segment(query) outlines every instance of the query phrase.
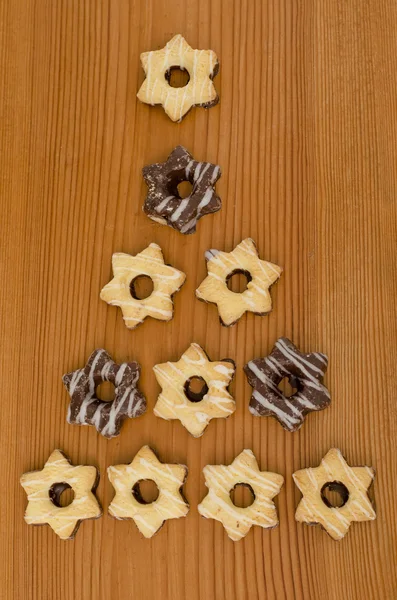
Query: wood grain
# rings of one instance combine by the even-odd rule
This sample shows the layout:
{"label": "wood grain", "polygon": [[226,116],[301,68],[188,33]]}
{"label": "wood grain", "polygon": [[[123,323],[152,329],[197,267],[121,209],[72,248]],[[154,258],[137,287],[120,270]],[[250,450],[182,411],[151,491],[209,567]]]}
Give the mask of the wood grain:
{"label": "wood grain", "polygon": [[[1,219],[0,358],[2,407],[1,420],[0,597],[8,599],[137,598],[200,599],[392,599],[397,597],[395,493],[397,477],[396,342],[397,116],[397,3],[393,0],[46,0],[0,2],[0,159]],[[289,435],[273,419],[253,419],[247,409],[250,390],[241,369],[247,360],[267,353],[279,335],[289,335],[304,351],[321,350],[331,358],[326,381],[334,398],[329,410],[309,416],[301,431]],[[152,411],[159,390],[151,369],[158,362],[177,359],[192,340],[202,345],[212,358],[233,357],[239,367],[232,387],[238,410],[229,420],[213,420],[201,440],[193,439],[180,424],[155,418]],[[294,513],[299,497],[290,475],[300,467],[316,465],[331,446],[339,447],[352,465],[371,464],[378,472],[374,489],[378,521],[353,526],[345,539],[338,544],[320,530],[294,523]],[[104,346],[116,360],[137,359],[143,367],[142,387],[148,399],[148,413],[139,420],[126,423],[121,437],[107,442],[93,430],[65,424],[68,397],[61,383],[62,374],[83,364],[93,348]],[[151,541],[143,540],[134,524],[112,520],[105,511],[114,493],[105,475],[106,466],[130,460],[144,442],[153,445],[163,459],[189,465],[186,494],[192,507],[187,519],[169,522]],[[239,543],[230,542],[220,524],[200,518],[196,507],[206,492],[201,469],[208,463],[228,463],[245,447],[253,449],[262,467],[283,474],[287,482],[277,500],[281,527],[268,532],[255,528]],[[22,519],[27,499],[18,481],[23,471],[40,468],[54,447],[62,448],[75,463],[97,464],[103,475],[97,492],[106,514],[98,521],[84,523],[73,542],[61,542],[48,527],[28,527]],[[180,142],[198,159],[220,163],[223,173],[217,188],[223,200],[222,211],[201,221],[196,235],[186,237],[152,222],[140,211],[146,190],[141,175],[141,166],[164,158]],[[172,123],[161,109],[139,104],[135,95],[143,79],[139,53],[162,47],[174,33],[182,33],[193,47],[215,49],[222,67],[215,81],[222,102],[212,110],[194,109],[180,125]],[[203,252],[211,247],[229,250],[247,235],[255,239],[262,257],[285,267],[281,281],[273,288],[274,312],[264,319],[248,314],[232,329],[220,328],[216,309],[194,300],[194,290],[206,274]],[[124,327],[120,312],[99,300],[99,290],[110,279],[112,251],[136,253],[152,241],[160,244],[168,262],[187,273],[187,282],[175,299],[175,319],[167,324],[149,320],[132,333]]]}

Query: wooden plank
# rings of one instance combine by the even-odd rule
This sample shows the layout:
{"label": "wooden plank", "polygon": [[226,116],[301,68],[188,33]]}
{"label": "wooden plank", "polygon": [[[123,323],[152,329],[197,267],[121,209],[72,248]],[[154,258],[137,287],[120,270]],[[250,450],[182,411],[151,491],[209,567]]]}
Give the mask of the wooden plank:
{"label": "wooden plank", "polygon": [[[287,0],[84,0],[22,2],[5,0],[0,5],[1,96],[0,101],[1,214],[0,365],[3,404],[0,473],[3,490],[0,515],[1,598],[169,598],[250,600],[256,598],[395,598],[397,593],[395,500],[397,475],[395,390],[397,386],[395,301],[397,282],[395,254],[397,217],[396,35],[397,6],[394,0],[341,1]],[[321,350],[331,358],[326,381],[334,398],[329,410],[311,415],[298,433],[288,434],[274,420],[253,418],[247,410],[250,389],[241,370],[247,360],[268,353],[279,335],[289,335],[304,351]],[[213,421],[202,438],[194,440],[180,424],[155,418],[152,410],[159,390],[151,369],[155,363],[177,359],[193,340],[201,344],[212,358],[233,357],[238,369],[232,388],[238,407],[231,419]],[[330,446],[339,446],[352,465],[370,464],[378,471],[374,491],[378,521],[354,525],[345,539],[338,544],[320,530],[294,523],[294,512],[300,496],[290,475],[301,466],[317,465]],[[64,422],[68,398],[60,380],[63,373],[83,365],[91,350],[104,346],[117,361],[136,359],[142,364],[142,388],[148,399],[148,413],[139,420],[126,423],[121,436],[107,442],[92,429],[71,426]],[[150,541],[144,540],[132,523],[113,521],[105,512],[114,492],[105,474],[108,465],[129,461],[144,442],[153,445],[165,461],[186,463],[190,468],[186,489],[191,508],[187,519],[171,521]],[[269,532],[255,528],[238,544],[229,540],[220,524],[200,518],[196,509],[206,490],[201,469],[207,464],[228,463],[245,447],[252,448],[263,468],[282,473],[287,481],[277,500],[281,527]],[[22,472],[41,467],[54,447],[61,447],[75,463],[97,464],[102,474],[97,496],[105,508],[103,519],[83,524],[74,542],[61,542],[48,527],[30,528],[22,520],[27,498],[18,481]],[[141,211],[145,191],[141,166],[164,159],[176,144],[184,144],[197,159],[220,163],[223,173],[217,188],[224,202],[221,212],[202,220],[195,235],[186,237],[150,221]],[[222,101],[212,110],[193,109],[181,124],[172,123],[161,109],[139,104],[135,95],[143,79],[139,53],[162,47],[174,33],[182,33],[193,47],[214,49],[222,61],[215,83]],[[247,315],[232,329],[220,327],[216,309],[196,301],[194,291],[206,274],[203,252],[210,247],[230,250],[247,235],[255,239],[262,257],[285,267],[281,281],[273,288],[274,312],[266,318]],[[132,333],[125,328],[120,311],[99,301],[99,290],[110,278],[113,251],[136,253],[153,241],[160,243],[167,261],[187,273],[187,283],[175,299],[175,318],[168,325],[149,320]]]}

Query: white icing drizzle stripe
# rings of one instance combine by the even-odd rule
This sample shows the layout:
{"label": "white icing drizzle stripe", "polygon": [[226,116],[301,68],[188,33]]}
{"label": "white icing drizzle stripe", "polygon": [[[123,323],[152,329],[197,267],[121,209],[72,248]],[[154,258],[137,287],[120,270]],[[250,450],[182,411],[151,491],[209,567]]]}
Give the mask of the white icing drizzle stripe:
{"label": "white icing drizzle stripe", "polygon": [[166,207],[170,200],[174,198],[174,196],[170,195],[161,201],[155,208],[156,212],[160,212]]}
{"label": "white icing drizzle stripe", "polygon": [[149,473],[156,473],[180,485],[182,485],[184,478],[179,478],[172,474],[170,468],[166,474],[163,468],[166,465],[161,465],[161,467],[157,467],[144,458],[140,458],[140,464],[147,469]]}
{"label": "white icing drizzle stripe", "polygon": [[254,390],[252,395],[258,402],[260,404],[266,409],[272,412],[284,423],[289,427],[295,425],[299,423],[299,419],[292,417],[286,413],[280,408],[269,402],[263,395],[258,392],[258,390]]}
{"label": "white icing drizzle stripe", "polygon": [[305,368],[305,366],[312,370],[316,372],[322,377],[324,376],[324,371],[306,360],[301,356],[294,352],[287,346],[283,339],[279,339],[275,344],[277,348],[299,368],[300,368],[305,375],[315,383],[318,383],[318,380],[309,372]]}

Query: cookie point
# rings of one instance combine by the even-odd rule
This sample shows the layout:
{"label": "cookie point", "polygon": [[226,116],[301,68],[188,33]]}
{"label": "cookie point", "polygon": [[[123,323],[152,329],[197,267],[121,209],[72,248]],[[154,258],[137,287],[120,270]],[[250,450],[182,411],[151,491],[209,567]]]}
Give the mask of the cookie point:
{"label": "cookie point", "polygon": [[245,238],[242,242],[242,243],[247,242],[245,243],[250,243],[256,247],[256,243],[253,238],[249,237]]}
{"label": "cookie point", "polygon": [[180,145],[176,146],[174,150],[173,150],[168,158],[174,154],[180,152],[184,154],[188,154],[190,157],[190,154],[186,148],[183,145],[179,144]]}
{"label": "cookie point", "polygon": [[65,461],[70,464],[70,460],[66,455],[61,449],[56,448],[56,449],[53,450],[47,462],[50,462],[55,459]]}
{"label": "cookie point", "polygon": [[153,242],[152,241],[149,245],[150,248],[154,248],[155,249],[161,250],[161,248],[157,243]]}
{"label": "cookie point", "polygon": [[182,34],[178,33],[179,34],[175,34],[169,41],[168,44],[172,44],[171,43],[181,39],[185,41],[186,41]]}

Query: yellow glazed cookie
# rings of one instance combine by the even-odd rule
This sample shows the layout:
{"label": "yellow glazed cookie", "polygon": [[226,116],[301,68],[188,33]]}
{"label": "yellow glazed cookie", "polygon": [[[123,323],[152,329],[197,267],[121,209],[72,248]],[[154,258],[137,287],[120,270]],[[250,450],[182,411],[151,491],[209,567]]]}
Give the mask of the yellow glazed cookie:
{"label": "yellow glazed cookie", "polygon": [[[282,268],[274,264],[260,259],[254,241],[248,237],[240,243],[232,252],[228,253],[213,249],[205,252],[208,274],[196,291],[197,299],[217,304],[221,323],[226,326],[233,325],[247,310],[259,315],[264,315],[270,312],[272,308],[271,297],[269,291],[270,286],[276,282],[282,273]],[[229,278],[237,273],[242,273],[246,275],[248,281],[246,290],[241,293],[236,293],[230,290],[227,285]]]}
{"label": "yellow glazed cookie", "polygon": [[[296,512],[296,521],[312,524],[320,524],[334,540],[340,540],[345,536],[352,522],[374,520],[376,516],[374,509],[367,494],[369,488],[375,476],[374,469],[366,466],[362,467],[350,467],[346,462],[339,449],[332,448],[322,460],[319,467],[302,469],[293,474],[294,481],[303,495]],[[339,491],[343,504],[338,507],[333,507],[324,495],[324,490],[327,486],[332,491]]]}
{"label": "yellow glazed cookie", "polygon": [[[235,403],[227,388],[233,378],[235,370],[234,362],[230,359],[215,362],[211,362],[203,350],[198,344],[192,343],[177,363],[168,362],[163,364],[155,365],[153,369],[158,382],[163,389],[154,408],[154,414],[165,419],[178,419],[195,438],[201,436],[211,419],[229,417],[235,410]],[[193,378],[201,380],[203,387],[200,393],[196,393],[189,388]]]}
{"label": "yellow glazed cookie", "polygon": [[[98,470],[92,466],[72,466],[61,450],[54,450],[41,471],[36,471],[23,474],[20,481],[28,496],[28,503],[25,514],[25,521],[29,524],[37,525],[48,524],[59,537],[64,540],[73,538],[77,531],[82,520],[99,518],[102,514],[101,508],[93,492],[96,488],[99,480]],[[62,507],[59,502],[62,492],[68,488],[72,488],[74,495],[74,499],[68,506]]]}
{"label": "yellow glazed cookie", "polygon": [[[189,507],[181,492],[188,470],[185,465],[173,464],[164,464],[159,461],[152,449],[148,446],[143,446],[136,455],[130,464],[112,466],[108,467],[108,475],[116,493],[114,498],[109,507],[109,514],[118,519],[133,519],[141,533],[147,538],[152,537],[161,527],[166,520],[183,517],[188,513]],[[157,485],[159,493],[158,497],[154,502],[147,504],[143,501],[136,486],[141,480],[152,480]]]}
{"label": "yellow glazed cookie", "polygon": [[[260,471],[255,456],[251,450],[244,449],[235,459],[231,465],[209,465],[204,468],[205,481],[209,490],[207,495],[198,507],[199,513],[204,517],[221,521],[228,535],[233,541],[237,541],[245,536],[254,524],[266,528],[272,528],[278,525],[277,511],[272,499],[279,493],[284,481],[281,475],[274,473]],[[249,486],[254,496],[254,502],[249,506],[245,508],[235,506],[230,497],[230,492],[238,484],[245,484]]]}
{"label": "yellow glazed cookie", "polygon": [[[147,248],[135,256],[122,253],[113,253],[112,264],[114,277],[101,291],[100,298],[109,304],[121,307],[125,324],[130,329],[135,329],[147,316],[164,321],[169,321],[173,316],[173,308],[172,295],[179,290],[185,281],[186,275],[180,271],[165,264],[161,249],[156,243],[151,243]],[[134,280],[143,274],[151,278],[153,285],[153,291],[146,299],[137,299],[134,289]]]}
{"label": "yellow glazed cookie", "polygon": [[[152,105],[161,104],[172,121],[180,121],[193,106],[201,106],[207,108],[216,104],[219,99],[212,80],[218,72],[219,66],[216,54],[211,50],[202,50],[192,49],[182,36],[178,33],[160,50],[141,53],[141,61],[146,77],[137,95],[140,101]],[[172,87],[169,82],[170,73],[173,68],[177,68],[188,71],[189,81],[184,87]]]}

